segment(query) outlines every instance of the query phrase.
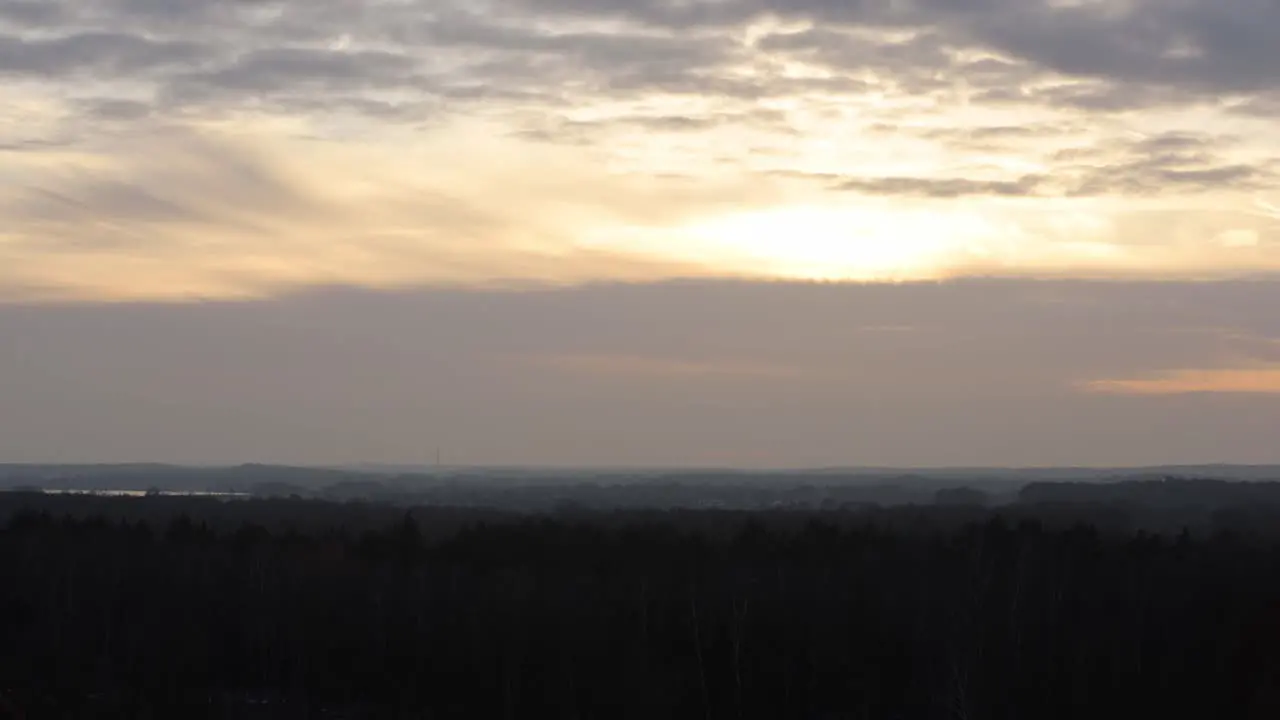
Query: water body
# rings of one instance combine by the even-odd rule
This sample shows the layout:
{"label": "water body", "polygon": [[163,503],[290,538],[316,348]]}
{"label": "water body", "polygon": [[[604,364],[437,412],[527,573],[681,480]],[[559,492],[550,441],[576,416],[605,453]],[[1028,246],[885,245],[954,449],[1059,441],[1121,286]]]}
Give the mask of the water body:
{"label": "water body", "polygon": [[249,498],[251,493],[237,492],[205,491],[153,490],[82,489],[54,488],[43,488],[36,491],[46,494],[107,496],[122,497],[167,496],[237,498]]}

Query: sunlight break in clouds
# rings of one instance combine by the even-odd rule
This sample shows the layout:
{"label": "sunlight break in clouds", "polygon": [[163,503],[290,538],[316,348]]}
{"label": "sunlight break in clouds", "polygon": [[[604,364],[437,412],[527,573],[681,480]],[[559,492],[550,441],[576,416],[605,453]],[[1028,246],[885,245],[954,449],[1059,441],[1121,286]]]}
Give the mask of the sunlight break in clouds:
{"label": "sunlight break in clouds", "polygon": [[351,3],[335,0],[169,3],[0,0],[0,299],[163,299],[266,296],[312,286],[498,285],[701,277],[903,280],[976,274],[1195,278],[1280,270],[1280,134],[1276,5],[1243,0],[1053,2],[1003,0],[945,8],[928,2],[841,5],[824,1],[521,0],[485,8],[451,0]]}

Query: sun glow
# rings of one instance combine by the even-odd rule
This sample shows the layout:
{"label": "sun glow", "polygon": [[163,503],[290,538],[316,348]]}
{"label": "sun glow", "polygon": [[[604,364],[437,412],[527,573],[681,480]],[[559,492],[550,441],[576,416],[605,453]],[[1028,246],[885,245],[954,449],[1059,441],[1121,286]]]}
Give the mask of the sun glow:
{"label": "sun glow", "polygon": [[699,259],[738,269],[782,277],[822,280],[855,280],[930,279],[944,276],[966,258],[979,258],[990,229],[980,217],[920,209],[894,209],[870,207],[790,206],[742,213],[695,222],[684,230]]}

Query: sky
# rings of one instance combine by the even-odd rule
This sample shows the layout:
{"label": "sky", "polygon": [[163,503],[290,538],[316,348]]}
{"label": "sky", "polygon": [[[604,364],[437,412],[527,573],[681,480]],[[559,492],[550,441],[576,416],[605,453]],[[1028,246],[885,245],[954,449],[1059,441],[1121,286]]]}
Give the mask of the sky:
{"label": "sky", "polygon": [[230,0],[0,0],[0,459],[12,461],[339,462],[453,462],[483,464],[796,466],[1134,464],[1176,462],[1280,462],[1280,137],[1280,6],[1273,0]]}

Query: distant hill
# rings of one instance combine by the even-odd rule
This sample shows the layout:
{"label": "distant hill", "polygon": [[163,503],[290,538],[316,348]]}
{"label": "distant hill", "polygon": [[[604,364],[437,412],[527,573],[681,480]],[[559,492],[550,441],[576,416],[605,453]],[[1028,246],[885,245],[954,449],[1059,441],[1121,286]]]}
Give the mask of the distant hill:
{"label": "distant hill", "polygon": [[911,468],[865,467],[771,470],[650,468],[581,468],[441,466],[370,464],[330,467],[248,464],[208,467],[147,463],[124,464],[0,464],[0,488],[31,485],[61,488],[143,490],[152,487],[170,490],[246,491],[255,484],[272,483],[315,489],[342,483],[384,483],[408,489],[448,482],[533,486],[587,484],[612,485],[643,483],[672,483],[715,486],[817,485],[821,486],[916,485],[936,488],[966,485],[992,485],[1013,491],[1026,484],[1049,482],[1112,482],[1161,479],[1173,477],[1244,481],[1280,480],[1280,465],[1242,465],[1220,464],[1100,468],[1081,467],[1043,468]]}

